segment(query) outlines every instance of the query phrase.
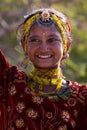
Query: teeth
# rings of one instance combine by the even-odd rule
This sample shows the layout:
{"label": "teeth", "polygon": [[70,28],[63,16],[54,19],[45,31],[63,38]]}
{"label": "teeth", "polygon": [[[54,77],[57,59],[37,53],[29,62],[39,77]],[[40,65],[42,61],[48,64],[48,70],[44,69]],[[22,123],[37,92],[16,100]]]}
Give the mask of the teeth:
{"label": "teeth", "polygon": [[50,58],[52,56],[50,55],[44,56],[40,55],[37,56],[40,58]]}

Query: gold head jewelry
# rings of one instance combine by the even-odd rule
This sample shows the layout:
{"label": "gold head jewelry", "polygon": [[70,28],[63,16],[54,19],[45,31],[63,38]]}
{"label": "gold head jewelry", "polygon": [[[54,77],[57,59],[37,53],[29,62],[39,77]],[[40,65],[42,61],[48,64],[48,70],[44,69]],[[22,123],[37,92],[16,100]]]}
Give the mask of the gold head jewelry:
{"label": "gold head jewelry", "polygon": [[41,15],[42,21],[49,21],[50,15],[48,11],[43,11]]}
{"label": "gold head jewelry", "polygon": [[63,20],[59,17],[56,15],[51,13],[46,10],[44,10],[41,14],[39,13],[34,14],[34,15],[29,18],[28,19],[28,16],[23,24],[21,35],[23,37],[24,35],[24,44],[23,48],[26,53],[27,47],[27,45],[26,45],[29,33],[32,25],[36,20],[37,19],[39,18],[43,21],[41,22],[46,22],[44,23],[51,21],[49,20],[54,20],[57,26],[61,33],[62,39],[63,41],[64,53],[67,51],[67,35],[66,37],[67,33],[67,26],[64,20]]}

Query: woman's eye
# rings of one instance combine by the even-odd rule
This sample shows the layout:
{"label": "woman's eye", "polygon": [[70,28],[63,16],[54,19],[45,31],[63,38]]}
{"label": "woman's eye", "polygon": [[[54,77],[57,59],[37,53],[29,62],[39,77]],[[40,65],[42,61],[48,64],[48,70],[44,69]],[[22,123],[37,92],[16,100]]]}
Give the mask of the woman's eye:
{"label": "woman's eye", "polygon": [[28,41],[30,42],[37,43],[41,41],[38,39],[32,39]]}
{"label": "woman's eye", "polygon": [[52,38],[51,38],[47,40],[49,44],[50,43],[56,42],[60,41],[60,39]]}

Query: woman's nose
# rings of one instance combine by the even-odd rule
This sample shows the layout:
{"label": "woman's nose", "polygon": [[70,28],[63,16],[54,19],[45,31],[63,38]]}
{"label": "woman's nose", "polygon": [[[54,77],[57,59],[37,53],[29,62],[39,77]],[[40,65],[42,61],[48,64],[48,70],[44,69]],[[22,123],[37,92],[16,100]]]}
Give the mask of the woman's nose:
{"label": "woman's nose", "polygon": [[43,41],[40,46],[40,49],[43,51],[47,51],[48,50],[48,46],[46,42],[47,41]]}

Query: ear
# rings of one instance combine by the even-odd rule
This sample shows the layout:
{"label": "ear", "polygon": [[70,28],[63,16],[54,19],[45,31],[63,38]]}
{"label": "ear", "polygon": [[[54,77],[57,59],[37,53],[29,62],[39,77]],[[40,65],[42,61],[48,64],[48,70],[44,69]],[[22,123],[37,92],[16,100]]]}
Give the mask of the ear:
{"label": "ear", "polygon": [[64,55],[63,53],[63,56],[61,60],[61,66],[64,66],[66,62],[66,60],[69,56],[69,53],[67,51]]}
{"label": "ear", "polygon": [[65,59],[69,58],[69,53],[67,52],[64,54],[63,55],[62,60]]}

